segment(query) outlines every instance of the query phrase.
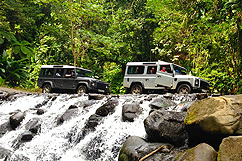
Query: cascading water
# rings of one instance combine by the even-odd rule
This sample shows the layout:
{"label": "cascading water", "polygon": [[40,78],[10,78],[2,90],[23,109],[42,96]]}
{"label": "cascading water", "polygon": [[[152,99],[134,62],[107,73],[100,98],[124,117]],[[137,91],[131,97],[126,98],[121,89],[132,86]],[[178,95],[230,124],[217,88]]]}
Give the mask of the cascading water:
{"label": "cascading water", "polygon": [[[118,160],[118,153],[127,137],[132,136],[138,136],[145,138],[146,133],[144,127],[143,121],[148,115],[150,110],[149,106],[150,102],[147,98],[152,96],[146,95],[137,96],[131,95],[120,95],[119,97],[113,98],[118,100],[118,104],[115,108],[114,113],[110,114],[102,120],[102,123],[97,126],[95,131],[87,133],[83,138],[78,140],[78,136],[84,128],[89,117],[112,96],[107,96],[100,100],[93,100],[88,107],[84,105],[88,102],[88,95],[58,94],[35,94],[31,95],[28,95],[17,98],[15,100],[3,102],[0,106],[0,125],[6,123],[13,112],[20,111],[25,112],[25,118],[17,128],[6,133],[0,138],[0,146],[11,151],[12,154],[8,160],[52,161],[56,160],[65,161],[83,161],[92,160],[103,161]],[[143,112],[132,122],[122,122],[122,106],[127,103],[131,103],[134,102],[139,102]],[[18,144],[19,138],[26,129],[26,125],[32,118],[38,118],[41,123],[41,130],[35,135],[31,141]],[[58,125],[56,120],[72,105],[78,106],[78,114],[73,118]],[[37,105],[42,103],[44,105],[40,108],[45,112],[41,115],[36,115]],[[161,95],[156,95],[159,97],[164,97]]]}
{"label": "cascading water", "polygon": [[[30,161],[70,160],[117,160],[118,153],[123,143],[128,136],[133,135],[144,137],[145,133],[143,121],[148,115],[149,110],[148,101],[145,101],[141,106],[143,110],[142,114],[136,119],[132,123],[128,122],[122,122],[122,106],[124,103],[141,100],[144,100],[144,97],[131,96],[127,97],[120,96],[118,105],[115,109],[115,112],[104,118],[103,123],[97,126],[95,131],[88,134],[78,143],[70,143],[69,139],[70,133],[74,139],[78,133],[83,129],[87,120],[100,106],[106,102],[107,97],[101,100],[96,101],[92,106],[84,107],[81,105],[88,100],[88,96],[84,95],[80,96],[67,94],[55,94],[53,95],[41,94],[39,95],[31,95],[18,98],[16,100],[5,102],[0,105],[0,118],[1,116],[0,124],[3,124],[8,121],[12,113],[19,110],[26,114],[25,118],[17,129],[8,132],[0,138],[0,145],[5,148],[10,150],[14,153],[9,160],[16,160],[16,158],[27,157]],[[21,134],[25,131],[25,126],[28,121],[37,117],[41,120],[41,130],[31,141],[21,144],[19,148],[16,149],[16,141]],[[57,118],[61,116],[72,104],[78,106],[79,112],[78,116],[71,119],[58,126],[57,125]],[[53,101],[48,101],[45,105],[41,107],[45,112],[43,115],[37,115],[35,106],[49,99],[50,96],[57,98]]]}

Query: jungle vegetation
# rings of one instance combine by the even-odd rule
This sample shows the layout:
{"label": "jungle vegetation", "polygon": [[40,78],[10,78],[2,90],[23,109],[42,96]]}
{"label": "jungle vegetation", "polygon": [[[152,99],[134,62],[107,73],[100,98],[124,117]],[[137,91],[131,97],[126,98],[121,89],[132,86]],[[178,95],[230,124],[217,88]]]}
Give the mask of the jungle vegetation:
{"label": "jungle vegetation", "polygon": [[130,61],[151,61],[162,60],[175,63],[185,67],[195,75],[205,79],[210,82],[212,91],[222,94],[237,94],[242,93],[242,0],[1,0],[0,7],[0,85],[4,85],[32,89],[37,89],[37,81],[38,75],[41,65],[48,64],[60,64],[73,65],[90,69],[97,75],[110,84],[112,93],[124,93],[124,89],[122,86],[125,64]]}

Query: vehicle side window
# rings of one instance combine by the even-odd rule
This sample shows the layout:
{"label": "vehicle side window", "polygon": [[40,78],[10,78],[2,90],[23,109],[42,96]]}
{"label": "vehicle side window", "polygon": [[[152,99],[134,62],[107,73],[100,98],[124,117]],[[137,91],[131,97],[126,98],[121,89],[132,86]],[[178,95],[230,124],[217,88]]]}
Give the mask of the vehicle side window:
{"label": "vehicle side window", "polygon": [[172,73],[171,66],[169,65],[161,65],[160,67],[160,71],[168,73]]}
{"label": "vehicle side window", "polygon": [[46,69],[42,69],[40,75],[43,76],[52,76],[54,72],[54,69],[48,69],[44,68]]}
{"label": "vehicle side window", "polygon": [[128,74],[143,74],[144,72],[144,66],[129,66],[128,69]]}
{"label": "vehicle side window", "polygon": [[157,66],[148,66],[147,70],[147,74],[156,74],[157,68]]}
{"label": "vehicle side window", "polygon": [[75,76],[75,72],[74,69],[70,68],[69,68],[65,70],[65,76],[66,78],[70,77],[74,77]]}
{"label": "vehicle side window", "polygon": [[59,68],[57,69],[56,70],[55,76],[58,77],[62,77],[63,75],[63,69]]}

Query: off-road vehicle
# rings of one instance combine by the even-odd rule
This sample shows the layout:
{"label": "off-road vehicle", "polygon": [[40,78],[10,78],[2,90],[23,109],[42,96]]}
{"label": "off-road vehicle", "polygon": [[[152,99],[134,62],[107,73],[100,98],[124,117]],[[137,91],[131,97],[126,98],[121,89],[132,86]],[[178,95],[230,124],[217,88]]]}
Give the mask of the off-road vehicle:
{"label": "off-road vehicle", "polygon": [[110,85],[106,82],[95,79],[91,70],[86,69],[72,66],[64,65],[42,65],[39,76],[37,84],[42,90],[43,93],[49,93],[53,91],[54,90],[72,90],[79,94],[80,93],[95,92],[109,94],[110,92],[109,87],[110,89]]}
{"label": "off-road vehicle", "polygon": [[185,68],[175,64],[162,61],[158,60],[160,61],[154,62],[128,62],[126,66],[125,77],[124,75],[123,85],[126,89],[127,93],[140,94],[146,91],[164,91],[164,90],[172,92],[176,92],[180,94],[187,94],[193,92],[207,92],[209,89],[209,83],[205,80],[194,76],[188,75],[187,71]]}

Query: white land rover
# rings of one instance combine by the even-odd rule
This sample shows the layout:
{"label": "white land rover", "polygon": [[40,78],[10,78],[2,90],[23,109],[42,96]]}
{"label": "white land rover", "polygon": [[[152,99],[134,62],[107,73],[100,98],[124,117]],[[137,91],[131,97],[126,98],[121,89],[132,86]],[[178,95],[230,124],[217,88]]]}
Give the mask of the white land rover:
{"label": "white land rover", "polygon": [[126,69],[124,78],[123,85],[126,89],[127,93],[137,94],[141,94],[145,91],[152,91],[156,90],[161,91],[167,90],[172,92],[176,92],[180,94],[187,94],[193,92],[209,91],[209,83],[205,80],[198,77],[192,76],[187,74],[187,70],[185,68],[175,64],[162,61],[158,60],[160,61],[154,62],[127,62]]}

